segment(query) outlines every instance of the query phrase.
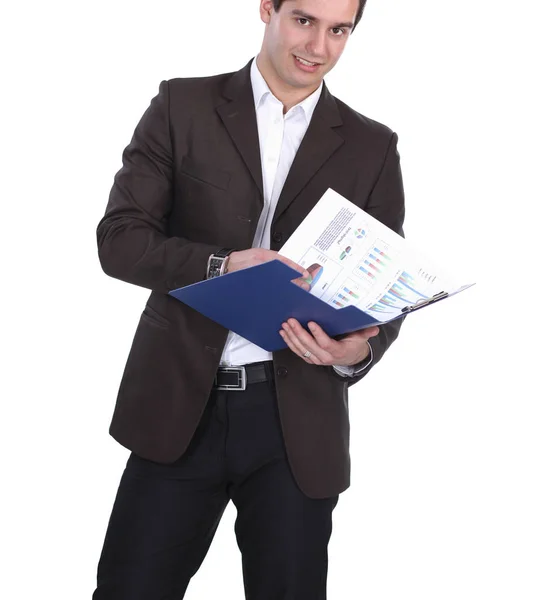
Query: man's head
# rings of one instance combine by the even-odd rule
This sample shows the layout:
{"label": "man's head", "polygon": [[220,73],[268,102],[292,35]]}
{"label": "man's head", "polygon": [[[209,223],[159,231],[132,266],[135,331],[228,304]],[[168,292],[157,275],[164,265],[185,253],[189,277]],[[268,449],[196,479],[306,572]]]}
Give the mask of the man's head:
{"label": "man's head", "polygon": [[304,94],[317,88],[324,77],[335,65],[341,56],[349,36],[362,16],[366,0],[260,0],[260,15],[266,26],[262,47],[258,60],[258,64],[271,87],[280,88],[282,92]]}

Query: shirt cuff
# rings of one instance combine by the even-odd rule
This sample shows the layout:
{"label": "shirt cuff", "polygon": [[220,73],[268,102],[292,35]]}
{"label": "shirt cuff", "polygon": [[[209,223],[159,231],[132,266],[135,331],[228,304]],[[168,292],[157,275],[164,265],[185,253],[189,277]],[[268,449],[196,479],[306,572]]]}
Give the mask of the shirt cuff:
{"label": "shirt cuff", "polygon": [[341,365],[333,365],[333,369],[340,375],[344,377],[348,377],[353,376],[359,373],[368,367],[371,363],[373,359],[373,355],[372,348],[369,342],[367,341],[369,348],[370,354],[369,358],[364,361],[355,365],[349,365],[345,366]]}

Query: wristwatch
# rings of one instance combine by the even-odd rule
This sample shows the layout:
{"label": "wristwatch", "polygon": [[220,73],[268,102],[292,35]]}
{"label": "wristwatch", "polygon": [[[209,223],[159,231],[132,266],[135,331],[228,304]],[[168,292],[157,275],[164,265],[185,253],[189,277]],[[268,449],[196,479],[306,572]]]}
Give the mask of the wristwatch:
{"label": "wristwatch", "polygon": [[231,253],[236,249],[224,248],[210,255],[208,260],[207,267],[206,279],[213,278],[225,274],[229,259]]}

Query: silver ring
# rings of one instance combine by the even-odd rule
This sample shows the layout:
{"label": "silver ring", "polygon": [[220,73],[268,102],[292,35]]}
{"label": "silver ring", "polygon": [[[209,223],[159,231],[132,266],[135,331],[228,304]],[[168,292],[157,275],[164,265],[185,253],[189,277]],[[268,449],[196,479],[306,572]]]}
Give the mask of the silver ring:
{"label": "silver ring", "polygon": [[313,355],[312,354],[311,352],[307,350],[304,354],[303,356],[306,358],[308,358]]}

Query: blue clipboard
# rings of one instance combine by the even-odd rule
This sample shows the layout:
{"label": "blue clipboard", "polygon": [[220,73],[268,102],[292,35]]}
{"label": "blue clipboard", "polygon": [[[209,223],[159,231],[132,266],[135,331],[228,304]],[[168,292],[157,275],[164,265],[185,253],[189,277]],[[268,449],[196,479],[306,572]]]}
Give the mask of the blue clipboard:
{"label": "blue clipboard", "polygon": [[[354,306],[337,309],[291,282],[300,277],[300,273],[278,260],[268,262],[170,291],[170,295],[216,322],[268,351],[275,351],[288,348],[279,334],[283,323],[290,317],[297,319],[305,327],[309,320],[318,323],[330,337],[348,333],[370,326],[383,324],[388,321],[379,321]],[[442,299],[444,295],[438,295],[422,305]],[[401,318],[405,313],[395,318]]]}

